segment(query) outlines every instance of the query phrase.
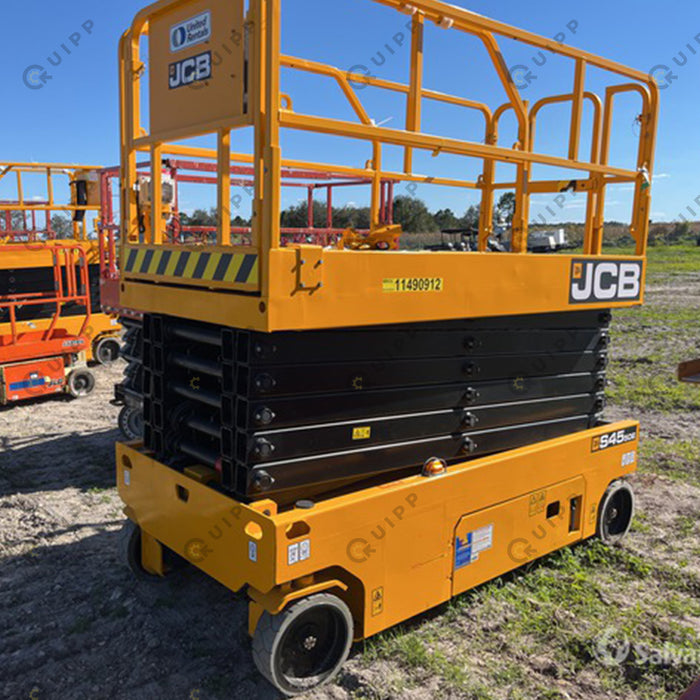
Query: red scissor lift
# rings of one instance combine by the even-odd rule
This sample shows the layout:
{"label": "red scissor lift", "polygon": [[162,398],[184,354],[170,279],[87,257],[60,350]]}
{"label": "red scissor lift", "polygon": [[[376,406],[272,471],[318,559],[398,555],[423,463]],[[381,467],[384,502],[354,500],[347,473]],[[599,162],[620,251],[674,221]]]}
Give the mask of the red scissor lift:
{"label": "red scissor lift", "polygon": [[[142,407],[141,314],[139,310],[122,307],[119,300],[119,245],[120,227],[115,215],[114,200],[120,174],[119,168],[106,168],[101,173],[101,215],[99,224],[101,301],[104,313],[118,314],[126,331],[123,341],[122,355],[127,363],[124,381],[115,387],[115,404],[122,407],[119,417],[119,427],[129,440],[141,439],[143,423]],[[372,179],[337,172],[282,168],[282,187],[304,189],[307,200],[307,219],[305,227],[281,228],[282,245],[305,245],[337,246],[349,229],[334,227],[333,195],[337,188],[372,185]],[[205,245],[216,238],[217,226],[183,225],[180,204],[180,186],[184,184],[217,187],[217,168],[215,163],[181,158],[168,158],[163,161],[164,188],[166,182],[173,186],[169,219],[166,229],[167,242],[172,245]],[[243,194],[232,198],[231,210],[241,207],[236,198],[254,190],[254,168],[245,164],[231,166],[231,187],[240,189]],[[393,226],[395,181],[383,180],[380,185],[380,224]],[[251,227],[231,226],[233,245],[246,246],[251,245]],[[315,196],[320,191],[325,194],[325,226],[317,226],[315,216]],[[144,162],[137,166],[144,181],[149,180],[150,163]],[[367,234],[366,229],[352,232],[361,238]],[[142,217],[146,223],[150,218],[143,210]],[[230,211],[233,220],[236,211]]]}
{"label": "red scissor lift", "polygon": [[[6,200],[0,200],[0,205],[17,205],[17,211],[6,209],[0,213],[0,221],[2,225],[0,229],[0,242],[9,242],[16,243],[27,242],[31,243],[40,240],[56,240],[57,235],[52,225],[51,217],[46,217],[43,227],[37,220],[37,210],[21,210],[21,202]],[[44,207],[50,206],[49,200],[32,199],[32,205]],[[17,228],[18,224],[22,227]]]}
{"label": "red scissor lift", "polygon": [[[54,289],[44,291],[0,296],[0,318],[6,318],[10,329],[9,334],[0,335],[0,405],[57,393],[68,393],[76,398],[89,394],[95,386],[94,377],[85,364],[85,353],[90,341],[85,334],[91,318],[91,304],[87,261],[85,251],[77,245],[57,243],[46,249],[52,257]],[[53,315],[49,326],[43,330],[19,330],[19,315],[29,307],[53,307]],[[78,334],[71,334],[58,325],[64,309],[68,304],[74,304],[85,308],[84,322]]]}

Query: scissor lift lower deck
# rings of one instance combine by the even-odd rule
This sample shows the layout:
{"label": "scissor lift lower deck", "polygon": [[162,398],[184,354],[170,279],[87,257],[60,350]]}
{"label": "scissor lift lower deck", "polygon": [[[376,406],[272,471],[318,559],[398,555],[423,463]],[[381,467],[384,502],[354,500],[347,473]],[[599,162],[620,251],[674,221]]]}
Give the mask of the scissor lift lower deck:
{"label": "scissor lift lower deck", "polygon": [[334,674],[347,657],[352,640],[361,640],[436,606],[461,593],[556,550],[598,534],[609,543],[627,534],[635,508],[632,492],[622,479],[637,469],[638,423],[622,421],[441,469],[432,470],[330,498],[300,502],[281,511],[272,499],[243,504],[221,489],[214,470],[194,466],[180,472],[156,461],[141,444],[117,446],[118,487],[131,523],[126,532],[131,563],[143,573],[165,575],[172,552],[184,558],[235,592],[246,588],[250,602],[249,626],[257,666],[283,693],[296,694]]}

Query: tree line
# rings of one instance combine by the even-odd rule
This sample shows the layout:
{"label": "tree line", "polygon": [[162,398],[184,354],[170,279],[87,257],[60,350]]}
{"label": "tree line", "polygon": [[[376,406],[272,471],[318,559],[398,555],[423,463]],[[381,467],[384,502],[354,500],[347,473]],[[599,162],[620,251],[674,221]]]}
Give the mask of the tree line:
{"label": "tree line", "polygon": [[[469,206],[461,216],[448,207],[432,213],[422,200],[406,196],[398,196],[394,202],[394,221],[401,224],[405,232],[410,234],[433,233],[451,229],[478,229],[480,217],[480,205]],[[649,238],[649,245],[700,244],[700,229],[698,223],[683,222],[652,223]],[[370,208],[346,205],[341,207],[333,207],[333,226],[338,229],[353,228],[365,231],[370,228]],[[286,208],[281,214],[281,225],[285,228],[306,228],[308,223],[308,209],[306,201]],[[187,226],[218,226],[217,209],[196,209],[192,214],[181,213],[181,223]],[[606,239],[614,240],[620,245],[633,243],[628,224],[606,220]],[[505,193],[499,200],[495,208],[494,220],[512,223],[515,205],[514,193]],[[578,244],[583,240],[584,224],[570,223],[553,223],[549,226],[538,224],[530,224],[533,231],[549,228],[565,228],[570,242]],[[52,226],[58,238],[72,238],[72,228],[70,216],[63,214],[53,214]],[[327,208],[324,202],[314,202],[313,213],[315,228],[325,228],[327,221]],[[25,218],[20,212],[11,212],[11,225],[14,230],[24,230]],[[232,226],[239,228],[251,227],[250,219],[237,215],[232,217]],[[7,226],[3,216],[0,222],[0,234]],[[26,222],[31,225],[29,215]]]}
{"label": "tree line", "polygon": [[[469,206],[461,216],[448,207],[432,213],[425,202],[419,199],[407,196],[399,196],[394,199],[394,222],[401,225],[405,233],[433,233],[448,229],[478,229],[480,215],[480,205]],[[370,229],[371,208],[346,205],[341,207],[332,207],[332,219],[333,227],[339,229],[353,228],[363,230]],[[281,213],[281,227],[286,228],[307,228],[309,220],[307,202],[301,202],[286,209]],[[181,223],[186,226],[216,226],[218,222],[217,210],[213,209],[199,209],[190,214],[181,214]],[[500,199],[495,209],[495,221],[504,220],[507,224],[512,221],[515,205],[515,196],[511,193],[506,193]],[[327,224],[327,204],[315,201],[313,205],[313,219],[315,228],[325,228]],[[250,227],[250,220],[236,215],[232,220],[233,227]]]}

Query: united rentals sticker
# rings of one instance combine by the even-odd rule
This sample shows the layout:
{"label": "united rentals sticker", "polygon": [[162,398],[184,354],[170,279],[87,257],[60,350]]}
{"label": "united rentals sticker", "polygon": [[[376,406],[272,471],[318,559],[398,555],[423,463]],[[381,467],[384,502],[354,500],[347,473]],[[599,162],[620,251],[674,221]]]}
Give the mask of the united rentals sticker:
{"label": "united rentals sticker", "polygon": [[632,302],[641,300],[643,272],[643,263],[639,261],[585,260],[572,260],[569,304],[586,304],[614,302]]}
{"label": "united rentals sticker", "polygon": [[173,26],[170,31],[170,49],[172,54],[206,42],[210,40],[212,36],[212,17],[210,11],[206,11],[198,15]]}

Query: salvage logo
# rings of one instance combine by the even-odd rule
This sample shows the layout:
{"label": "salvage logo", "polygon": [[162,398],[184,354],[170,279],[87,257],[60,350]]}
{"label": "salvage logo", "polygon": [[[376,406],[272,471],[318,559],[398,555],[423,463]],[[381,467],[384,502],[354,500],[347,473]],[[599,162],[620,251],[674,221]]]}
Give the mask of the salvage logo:
{"label": "salvage logo", "polygon": [[572,260],[569,304],[589,304],[599,302],[627,302],[640,301],[642,292],[643,265],[642,261],[609,261]]}
{"label": "salvage logo", "polygon": [[211,52],[207,52],[185,59],[169,65],[169,86],[171,90],[201,82],[208,80],[212,77],[212,56]]}
{"label": "salvage logo", "polygon": [[174,53],[205,42],[211,39],[212,35],[212,20],[210,11],[207,11],[173,26],[170,31],[170,50]]}
{"label": "salvage logo", "polygon": [[638,433],[637,427],[630,427],[632,428],[623,429],[593,438],[592,443],[592,452],[597,452],[623,445],[636,441]]}

